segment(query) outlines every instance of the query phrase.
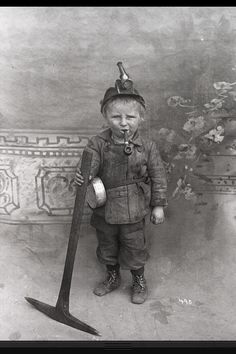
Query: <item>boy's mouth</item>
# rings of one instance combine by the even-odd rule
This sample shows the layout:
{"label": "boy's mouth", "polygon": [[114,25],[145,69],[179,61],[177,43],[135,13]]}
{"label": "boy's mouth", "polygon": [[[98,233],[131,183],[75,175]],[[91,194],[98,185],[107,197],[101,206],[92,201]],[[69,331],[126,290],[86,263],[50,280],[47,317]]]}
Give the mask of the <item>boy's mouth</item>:
{"label": "boy's mouth", "polygon": [[124,139],[128,139],[129,136],[130,138],[130,131],[127,129],[122,129],[121,132],[123,136]]}
{"label": "boy's mouth", "polygon": [[130,134],[130,130],[128,129],[121,129],[121,133],[124,134],[126,133],[128,136]]}

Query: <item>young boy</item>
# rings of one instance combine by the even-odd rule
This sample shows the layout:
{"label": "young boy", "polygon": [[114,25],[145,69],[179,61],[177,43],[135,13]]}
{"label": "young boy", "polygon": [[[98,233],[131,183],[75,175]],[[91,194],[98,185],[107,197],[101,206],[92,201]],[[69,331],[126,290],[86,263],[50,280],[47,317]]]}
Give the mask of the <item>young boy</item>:
{"label": "young boy", "polygon": [[[146,248],[144,231],[145,223],[145,217],[151,209],[150,221],[154,224],[158,224],[164,222],[164,213],[163,209],[167,204],[166,192],[167,184],[164,167],[155,143],[140,136],[139,129],[145,113],[145,101],[133,87],[133,83],[129,78],[119,61],[120,80],[116,80],[115,87],[111,87],[107,90],[101,103],[101,111],[108,126],[106,130],[91,138],[86,148],[93,152],[93,157],[91,171],[91,179],[96,176],[101,179],[106,190],[106,204],[94,209],[91,219],[91,225],[95,228],[98,241],[97,254],[98,259],[101,263],[106,265],[107,273],[107,278],[94,289],[94,294],[102,296],[118,288],[121,282],[120,268],[130,270],[132,275],[131,301],[136,304],[142,304],[146,299],[148,294],[146,281],[144,275],[144,267],[148,258],[148,253]],[[80,186],[83,182],[83,177],[78,167],[74,182]],[[127,144],[123,139],[126,134],[128,143],[128,153],[124,148]]]}

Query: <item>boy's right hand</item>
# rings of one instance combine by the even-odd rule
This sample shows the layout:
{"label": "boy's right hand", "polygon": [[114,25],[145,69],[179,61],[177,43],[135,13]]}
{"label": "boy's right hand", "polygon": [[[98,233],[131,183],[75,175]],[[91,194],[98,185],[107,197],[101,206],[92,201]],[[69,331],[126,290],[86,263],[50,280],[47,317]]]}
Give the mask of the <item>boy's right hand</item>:
{"label": "boy's right hand", "polygon": [[74,183],[80,186],[84,183],[84,179],[81,173],[81,171],[78,167],[75,175],[74,182]]}
{"label": "boy's right hand", "polygon": [[[78,167],[75,175],[74,182],[77,185],[81,186],[84,182],[84,178],[82,174],[81,173],[80,167],[79,169]],[[92,177],[90,174],[89,179],[90,182],[92,178]]]}

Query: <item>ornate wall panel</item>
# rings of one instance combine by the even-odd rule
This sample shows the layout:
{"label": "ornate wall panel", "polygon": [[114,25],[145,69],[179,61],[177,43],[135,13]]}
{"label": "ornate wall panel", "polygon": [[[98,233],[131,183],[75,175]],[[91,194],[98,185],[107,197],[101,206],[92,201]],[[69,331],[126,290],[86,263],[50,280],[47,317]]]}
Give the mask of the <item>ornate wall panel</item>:
{"label": "ornate wall panel", "polygon": [[214,153],[212,153],[208,156],[210,160],[201,165],[198,169],[199,174],[206,178],[203,179],[199,179],[198,184],[196,190],[202,193],[206,194],[210,194],[229,195],[236,194],[236,160],[235,139],[235,135],[231,136],[226,136],[223,143],[219,145],[217,151]]}
{"label": "ornate wall panel", "polygon": [[[11,223],[70,223],[72,217],[75,195],[75,188],[73,182],[76,166],[87,143],[89,138],[96,131],[60,131],[24,130],[0,130],[0,222]],[[89,207],[86,205],[83,218],[84,222],[88,220],[91,213]]]}
{"label": "ornate wall panel", "polygon": [[11,167],[8,165],[1,165],[0,168],[0,215],[10,215],[15,209],[19,208],[19,188],[18,179],[11,170]]}

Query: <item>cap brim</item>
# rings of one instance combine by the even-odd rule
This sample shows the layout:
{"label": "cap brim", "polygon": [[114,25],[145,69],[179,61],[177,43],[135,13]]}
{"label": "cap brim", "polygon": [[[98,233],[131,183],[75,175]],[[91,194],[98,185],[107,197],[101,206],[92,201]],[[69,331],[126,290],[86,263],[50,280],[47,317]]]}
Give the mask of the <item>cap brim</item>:
{"label": "cap brim", "polygon": [[104,107],[109,101],[122,96],[125,97],[125,96],[128,97],[132,97],[136,100],[146,109],[145,102],[143,98],[139,95],[138,94],[130,93],[130,94],[126,92],[121,92],[116,94],[115,94],[108,98],[107,100],[103,101],[102,100],[101,107],[101,112],[102,112]]}

